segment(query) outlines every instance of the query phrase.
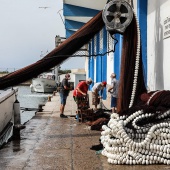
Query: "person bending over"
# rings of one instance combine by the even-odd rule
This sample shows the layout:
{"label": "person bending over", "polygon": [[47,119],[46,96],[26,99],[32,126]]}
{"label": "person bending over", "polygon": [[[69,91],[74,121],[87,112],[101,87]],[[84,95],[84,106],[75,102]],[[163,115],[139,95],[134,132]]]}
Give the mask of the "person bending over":
{"label": "person bending over", "polygon": [[[89,78],[85,81],[83,81],[79,82],[75,89],[74,88],[73,95],[74,100],[77,104],[77,109],[81,108],[84,102],[83,103],[84,98],[87,98],[87,96],[89,85],[93,84],[92,83],[92,79],[90,78]],[[78,118],[78,112],[76,115],[76,118]]]}
{"label": "person bending over", "polygon": [[[95,110],[97,110],[97,105],[99,104],[100,100],[102,97],[103,90],[106,86],[107,84],[108,83],[104,81],[102,82],[95,83],[93,87],[92,88],[92,105],[96,106],[95,107]],[[99,95],[99,93],[100,91],[101,93],[100,94],[102,95]]]}

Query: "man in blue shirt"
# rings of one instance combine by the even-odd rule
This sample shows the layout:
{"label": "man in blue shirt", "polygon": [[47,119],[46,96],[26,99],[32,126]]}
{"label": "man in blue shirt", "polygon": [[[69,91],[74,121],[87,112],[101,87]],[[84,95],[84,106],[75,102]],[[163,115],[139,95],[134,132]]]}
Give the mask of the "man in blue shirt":
{"label": "man in blue shirt", "polygon": [[108,93],[109,91],[111,95],[111,104],[112,112],[115,113],[116,113],[117,109],[117,104],[118,92],[119,82],[116,78],[116,74],[114,73],[112,73],[110,77],[111,77],[111,88],[108,89]]}

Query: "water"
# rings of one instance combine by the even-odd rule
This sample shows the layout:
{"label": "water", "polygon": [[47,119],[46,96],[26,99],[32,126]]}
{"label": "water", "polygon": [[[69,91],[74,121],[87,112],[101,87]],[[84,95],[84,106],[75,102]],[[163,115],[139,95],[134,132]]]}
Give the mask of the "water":
{"label": "water", "polygon": [[20,107],[23,108],[30,108],[28,109],[33,111],[25,111],[22,109],[20,113],[21,113],[21,124],[23,124],[28,121],[34,116],[36,111],[35,112],[35,108],[38,109],[38,105],[41,104],[45,104],[47,102],[49,94],[50,96],[51,94],[31,92],[31,90],[29,86],[18,86],[18,96],[17,98],[20,103]]}

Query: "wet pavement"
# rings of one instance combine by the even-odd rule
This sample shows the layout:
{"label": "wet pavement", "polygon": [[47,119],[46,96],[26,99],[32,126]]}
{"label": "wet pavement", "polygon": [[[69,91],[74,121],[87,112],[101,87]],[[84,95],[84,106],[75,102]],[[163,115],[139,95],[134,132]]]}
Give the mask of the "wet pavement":
{"label": "wet pavement", "polygon": [[68,98],[67,103],[65,110],[65,114],[71,116],[67,119],[63,119],[59,117],[59,110],[60,102],[59,95],[57,94],[51,98],[51,101],[47,102],[43,108],[43,112],[39,112],[26,124],[26,128],[21,131],[21,140],[17,140],[9,142],[0,150],[0,170],[128,170],[139,170],[157,170],[170,169],[169,166],[160,165],[140,166],[141,165],[136,166],[114,165],[108,163],[106,157],[96,153],[96,151],[89,149],[93,145],[99,145],[100,131],[89,130],[89,127],[82,123],[77,123],[72,116],[74,116],[76,111],[76,106],[73,100],[71,94]]}

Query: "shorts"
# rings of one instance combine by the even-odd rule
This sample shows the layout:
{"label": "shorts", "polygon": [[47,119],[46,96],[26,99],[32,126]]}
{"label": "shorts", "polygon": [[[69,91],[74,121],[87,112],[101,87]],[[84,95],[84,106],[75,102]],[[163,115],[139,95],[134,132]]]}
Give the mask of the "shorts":
{"label": "shorts", "polygon": [[117,105],[117,98],[116,98],[112,96],[111,97],[111,108],[114,107],[118,106]]}
{"label": "shorts", "polygon": [[67,95],[65,95],[62,93],[60,93],[60,100],[62,105],[66,105],[66,103]]}
{"label": "shorts", "polygon": [[98,105],[100,102],[99,94],[97,94],[93,92],[92,93],[92,105]]}
{"label": "shorts", "polygon": [[73,96],[73,98],[77,105],[77,109],[85,108],[83,109],[87,108],[85,109],[89,108],[89,101],[87,96]]}

